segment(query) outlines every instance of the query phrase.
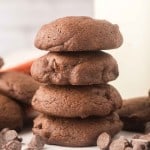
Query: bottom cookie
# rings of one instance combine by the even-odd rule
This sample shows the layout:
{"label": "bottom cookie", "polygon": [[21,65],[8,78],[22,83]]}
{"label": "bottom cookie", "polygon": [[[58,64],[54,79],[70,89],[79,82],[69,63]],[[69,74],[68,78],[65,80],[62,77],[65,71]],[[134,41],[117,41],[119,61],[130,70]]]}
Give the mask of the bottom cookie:
{"label": "bottom cookie", "polygon": [[92,146],[96,145],[96,141],[98,137],[102,132],[106,132],[113,136],[120,131],[122,127],[122,123],[119,119],[118,115],[114,113],[114,114],[111,115],[104,118],[95,117],[85,118],[87,119],[75,118],[69,118],[71,119],[66,118],[62,118],[50,117],[42,115],[39,116],[34,120],[33,133],[39,135],[43,138],[45,139],[47,144],[58,145],[62,146],[79,147]]}

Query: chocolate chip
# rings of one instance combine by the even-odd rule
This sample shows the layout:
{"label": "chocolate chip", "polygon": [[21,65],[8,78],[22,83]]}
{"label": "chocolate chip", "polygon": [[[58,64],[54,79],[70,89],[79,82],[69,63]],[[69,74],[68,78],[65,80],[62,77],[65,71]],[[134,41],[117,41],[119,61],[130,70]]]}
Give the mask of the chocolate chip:
{"label": "chocolate chip", "polygon": [[145,131],[146,135],[148,133],[150,133],[150,122],[147,122],[145,125]]}
{"label": "chocolate chip", "polygon": [[9,128],[5,128],[1,130],[1,134],[3,134],[9,130],[11,130]]}
{"label": "chocolate chip", "polygon": [[100,134],[97,140],[97,146],[99,146],[101,150],[107,150],[111,141],[111,137],[108,133],[104,132],[105,133]]}
{"label": "chocolate chip", "polygon": [[45,142],[41,137],[37,135],[33,135],[33,136],[29,144],[28,143],[28,148],[36,148],[36,150],[40,150],[43,149]]}
{"label": "chocolate chip", "polygon": [[2,146],[3,150],[21,150],[22,145],[21,142],[17,141],[18,140],[14,140],[7,142],[3,147]]}
{"label": "chocolate chip", "polygon": [[109,150],[124,150],[125,148],[130,146],[130,144],[128,140],[123,137],[120,137],[120,138],[113,141],[110,145]]}
{"label": "chocolate chip", "polygon": [[3,137],[6,142],[17,139],[18,135],[18,133],[14,130],[9,130],[4,133],[4,137]]}

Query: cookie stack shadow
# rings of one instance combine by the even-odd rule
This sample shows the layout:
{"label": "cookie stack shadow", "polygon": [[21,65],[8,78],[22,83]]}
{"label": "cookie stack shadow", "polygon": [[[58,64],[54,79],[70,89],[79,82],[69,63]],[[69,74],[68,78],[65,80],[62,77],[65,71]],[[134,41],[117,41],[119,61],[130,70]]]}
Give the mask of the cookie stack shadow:
{"label": "cookie stack shadow", "polygon": [[42,113],[43,114],[39,116],[34,120],[33,133],[39,135],[45,139],[48,144],[52,144],[64,146],[91,146],[96,145],[96,140],[100,133],[107,132],[113,136],[121,130],[122,124],[117,114],[113,113],[122,106],[122,101],[121,96],[115,88],[107,83],[110,81],[115,80],[118,76],[118,66],[116,60],[111,55],[99,50],[104,50],[118,48],[123,42],[122,36],[117,25],[114,25],[107,21],[103,20],[96,20],[89,17],[77,17],[67,17],[58,19],[55,21],[43,26],[37,34],[35,41],[35,46],[40,49],[49,51],[46,55],[36,60],[32,65],[31,70],[31,74],[34,79],[44,84],[37,90],[32,100],[32,105],[34,109]]}

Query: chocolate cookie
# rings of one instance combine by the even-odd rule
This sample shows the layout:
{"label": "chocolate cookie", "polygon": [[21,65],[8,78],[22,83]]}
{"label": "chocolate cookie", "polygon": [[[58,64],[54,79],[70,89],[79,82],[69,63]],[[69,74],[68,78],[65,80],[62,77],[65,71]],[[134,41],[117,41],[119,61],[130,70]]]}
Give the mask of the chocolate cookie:
{"label": "chocolate cookie", "polygon": [[124,130],[140,132],[143,132],[145,130],[145,126],[146,122],[150,121],[150,97],[146,97],[146,96],[144,97],[137,97],[124,100],[123,99],[123,104],[121,108],[117,112],[124,124]]}
{"label": "chocolate cookie", "polygon": [[0,74],[0,91],[5,94],[15,99],[20,101],[21,102],[26,103],[30,103],[33,95],[38,88],[39,87],[39,83],[35,81],[34,80],[31,76],[24,74],[20,72],[4,72]]}
{"label": "chocolate cookie", "polygon": [[4,63],[2,58],[0,56],[0,69],[2,67]]}
{"label": "chocolate cookie", "polygon": [[70,84],[75,85],[86,85],[97,84],[106,83],[109,81],[116,79],[119,73],[118,72],[118,66],[116,60],[110,55],[101,51],[102,52],[70,52],[66,53],[66,52],[57,53],[53,52],[54,53],[49,53],[33,62],[31,69],[31,74],[34,79],[40,82],[52,84],[62,85],[66,85]]}
{"label": "chocolate cookie", "polygon": [[19,130],[22,128],[23,122],[23,116],[21,108],[16,102],[9,98],[0,94],[0,130],[4,128],[7,128]]}
{"label": "chocolate cookie", "polygon": [[106,132],[110,134],[113,136],[120,131],[122,127],[122,123],[119,119],[118,115],[116,114],[112,114],[112,115],[105,117],[107,118],[91,117],[86,119],[74,118],[70,119],[66,118],[60,118],[50,117],[42,115],[38,117],[34,120],[34,125],[33,130],[34,134],[42,136],[45,140],[46,140],[47,144],[51,144],[65,146],[71,146],[75,147],[81,146],[79,147],[86,146],[91,146],[96,145],[96,142],[98,137],[102,132]]}
{"label": "chocolate cookie", "polygon": [[89,17],[83,16],[69,16],[71,17],[66,17],[58,19],[57,20],[45,25],[43,25],[37,34],[35,41],[35,46],[40,49],[44,50],[53,51],[88,51],[103,50],[117,48],[123,43],[123,39],[121,33],[120,33],[118,25],[115,24],[111,24],[111,23],[105,20],[99,20],[93,19]]}
{"label": "chocolate cookie", "polygon": [[105,116],[109,114],[115,110],[121,107],[122,103],[122,101],[120,95],[117,91],[113,86],[104,84],[105,85],[81,86],[57,86],[53,85],[49,86],[42,86],[38,89],[33,97],[32,101],[32,105],[34,109],[38,111],[46,114],[51,115],[62,117],[80,117],[85,118],[92,115],[103,116]]}

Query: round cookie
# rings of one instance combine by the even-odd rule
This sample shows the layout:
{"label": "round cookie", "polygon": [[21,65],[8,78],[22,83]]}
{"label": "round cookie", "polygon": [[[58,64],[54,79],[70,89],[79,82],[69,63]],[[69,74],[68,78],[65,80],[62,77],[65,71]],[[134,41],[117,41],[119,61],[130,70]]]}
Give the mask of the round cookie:
{"label": "round cookie", "polygon": [[34,120],[33,133],[39,135],[45,139],[47,143],[47,144],[51,144],[63,146],[79,147],[88,146],[92,146],[96,145],[96,142],[98,137],[102,132],[106,132],[113,136],[120,131],[122,127],[122,123],[119,119],[118,115],[117,114],[113,114],[104,118],[93,117],[85,119],[75,118],[70,119],[68,118],[60,118],[50,117],[42,115],[38,117]]}
{"label": "round cookie", "polygon": [[109,114],[122,106],[122,100],[120,95],[116,89],[112,86],[111,85],[103,84],[104,85],[82,86],[57,86],[53,85],[49,86],[40,86],[39,88],[34,95],[32,101],[32,105],[34,109],[38,111],[51,116],[68,117],[77,117],[86,118],[86,117],[94,115],[99,116],[105,116]]}
{"label": "round cookie", "polygon": [[31,74],[34,79],[40,82],[51,84],[64,85],[70,85],[68,84],[75,85],[84,85],[99,84],[106,83],[109,81],[115,80],[118,76],[118,66],[116,60],[109,54],[108,54],[101,51],[97,52],[67,52],[55,53],[57,52],[49,53],[33,62],[31,69]]}
{"label": "round cookie", "polygon": [[0,130],[4,128],[8,128],[17,130],[21,130],[23,125],[23,114],[21,108],[16,102],[9,98],[0,94]]}
{"label": "round cookie", "polygon": [[42,50],[55,51],[89,51],[102,50],[118,48],[123,43],[123,39],[121,33],[120,33],[118,25],[114,24],[111,23],[105,20],[99,20],[93,19],[89,17],[83,16],[68,16],[70,17],[66,17],[58,19],[48,24],[42,26],[41,28],[37,34],[35,40],[35,46],[40,49]]}
{"label": "round cookie", "polygon": [[0,56],[0,69],[2,67],[4,63],[2,58]]}
{"label": "round cookie", "polygon": [[0,75],[0,92],[4,93],[4,94],[13,98],[19,101],[25,103],[29,103],[30,105],[32,97],[35,92],[38,88],[39,87],[39,83],[35,81],[34,80],[31,76],[25,74],[20,72],[2,72]]}

